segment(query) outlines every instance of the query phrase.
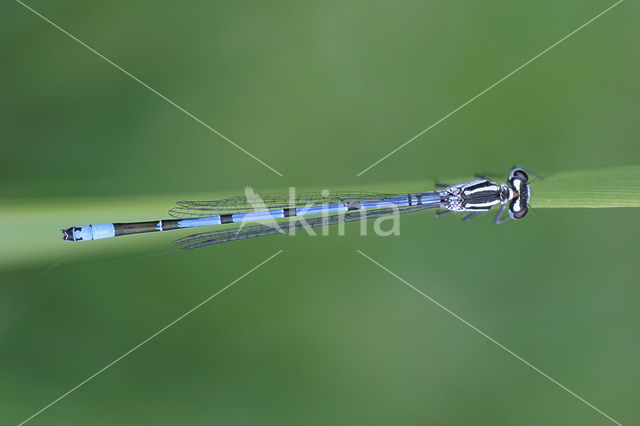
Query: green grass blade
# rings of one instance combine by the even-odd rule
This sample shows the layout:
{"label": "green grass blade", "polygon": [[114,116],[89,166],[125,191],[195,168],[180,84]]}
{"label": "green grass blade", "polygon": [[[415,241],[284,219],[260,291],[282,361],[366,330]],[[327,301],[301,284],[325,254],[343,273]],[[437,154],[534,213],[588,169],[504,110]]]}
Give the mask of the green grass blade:
{"label": "green grass blade", "polygon": [[[176,199],[213,199],[242,194],[241,190],[236,194],[182,194],[142,197],[107,198],[96,200],[79,199],[61,200],[0,200],[0,256],[0,266],[45,260],[55,261],[63,255],[93,251],[99,249],[116,251],[126,247],[167,244],[178,233],[168,236],[152,234],[141,238],[130,238],[126,242],[101,241],[96,244],[72,244],[61,240],[60,228],[75,225],[121,221],[150,220],[167,217],[166,213]],[[535,208],[577,208],[640,207],[640,165],[602,169],[556,173],[544,179],[533,178],[531,204]],[[434,188],[435,180],[424,179],[419,182],[388,182],[381,185],[342,188],[347,190],[398,193],[426,191]],[[459,183],[474,179],[468,176],[455,179],[442,178],[441,183]],[[490,176],[498,182],[504,182],[505,176]],[[258,192],[271,192],[266,189]]]}
{"label": "green grass blade", "polygon": [[532,194],[530,204],[535,208],[602,208],[625,207],[640,207],[640,165],[627,166],[580,171],[560,172],[543,179],[534,178],[531,187]]}

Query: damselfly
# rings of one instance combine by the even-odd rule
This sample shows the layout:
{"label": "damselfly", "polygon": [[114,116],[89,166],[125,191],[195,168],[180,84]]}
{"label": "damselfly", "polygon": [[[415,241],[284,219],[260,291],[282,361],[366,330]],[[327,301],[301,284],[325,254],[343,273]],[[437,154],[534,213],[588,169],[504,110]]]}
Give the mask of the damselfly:
{"label": "damselfly", "polygon": [[[471,182],[448,186],[438,190],[417,193],[397,194],[364,193],[318,194],[274,194],[261,197],[248,188],[244,197],[239,197],[213,201],[179,201],[176,207],[169,211],[170,219],[140,222],[83,225],[70,227],[62,230],[64,241],[81,241],[101,239],[124,235],[229,224],[240,224],[240,228],[223,229],[191,235],[178,239],[174,243],[190,249],[217,243],[259,236],[284,233],[283,228],[293,231],[300,229],[332,225],[431,209],[443,209],[438,216],[453,212],[469,212],[462,220],[466,221],[500,204],[494,223],[498,224],[508,219],[521,219],[527,214],[530,195],[528,172],[515,166],[510,172],[506,183],[498,184],[483,176]],[[245,226],[248,222],[263,222],[262,224]],[[505,208],[509,214],[504,215]]]}

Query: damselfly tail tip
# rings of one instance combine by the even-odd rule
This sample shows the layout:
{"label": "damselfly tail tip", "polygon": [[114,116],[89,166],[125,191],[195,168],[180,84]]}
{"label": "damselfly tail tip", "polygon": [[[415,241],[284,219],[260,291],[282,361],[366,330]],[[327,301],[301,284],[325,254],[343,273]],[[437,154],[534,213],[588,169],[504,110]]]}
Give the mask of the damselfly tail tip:
{"label": "damselfly tail tip", "polygon": [[[93,228],[101,225],[84,225],[80,226],[75,226],[66,228],[61,230],[63,237],[63,241],[80,241],[91,240],[96,239],[96,233]],[[98,236],[98,238],[103,238],[107,236]]]}
{"label": "damselfly tail tip", "polygon": [[66,241],[75,241],[74,234],[74,227],[71,227],[62,229],[61,230],[63,236],[63,240]]}

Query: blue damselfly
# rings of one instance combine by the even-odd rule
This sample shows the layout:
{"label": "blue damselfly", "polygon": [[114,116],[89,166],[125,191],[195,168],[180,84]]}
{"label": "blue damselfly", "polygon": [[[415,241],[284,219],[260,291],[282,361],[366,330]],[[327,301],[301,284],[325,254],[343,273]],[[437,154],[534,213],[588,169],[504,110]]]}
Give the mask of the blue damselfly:
{"label": "blue damselfly", "polygon": [[[396,194],[367,193],[311,194],[273,194],[260,197],[248,187],[245,196],[213,201],[180,201],[168,212],[172,219],[125,223],[95,224],[70,227],[62,230],[64,241],[81,241],[101,239],[124,235],[229,224],[241,224],[240,228],[224,229],[190,235],[179,239],[174,242],[189,249],[217,243],[259,236],[283,233],[283,228],[294,231],[299,229],[333,225],[381,217],[387,215],[401,214],[431,209],[443,209],[437,216],[453,212],[469,212],[462,220],[466,221],[496,206],[500,206],[493,222],[497,224],[509,219],[522,219],[527,213],[530,194],[528,173],[522,168],[514,167],[509,174],[507,183],[498,184],[484,177],[462,184],[446,186],[442,189],[418,193]],[[268,222],[263,224],[244,226],[248,222]],[[504,209],[508,209],[508,215],[504,215]]]}

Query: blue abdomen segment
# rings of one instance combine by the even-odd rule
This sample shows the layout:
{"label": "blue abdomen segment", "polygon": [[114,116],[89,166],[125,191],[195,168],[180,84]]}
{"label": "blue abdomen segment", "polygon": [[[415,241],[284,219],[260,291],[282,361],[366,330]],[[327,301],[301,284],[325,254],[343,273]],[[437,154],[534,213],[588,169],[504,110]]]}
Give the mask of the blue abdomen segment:
{"label": "blue abdomen segment", "polygon": [[219,215],[217,216],[205,217],[201,218],[189,219],[185,219],[179,220],[177,224],[179,228],[189,228],[202,226],[219,225],[221,224],[221,219]]}

